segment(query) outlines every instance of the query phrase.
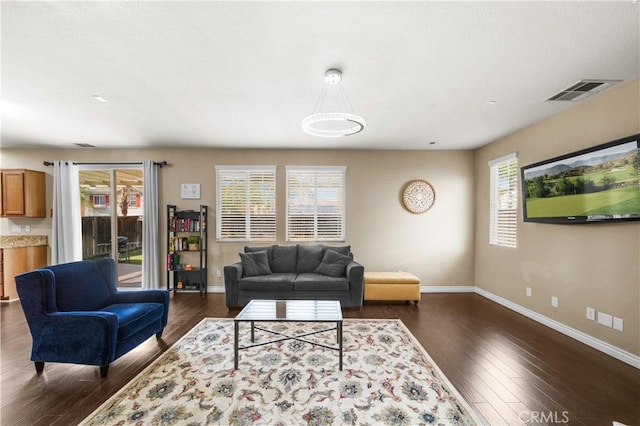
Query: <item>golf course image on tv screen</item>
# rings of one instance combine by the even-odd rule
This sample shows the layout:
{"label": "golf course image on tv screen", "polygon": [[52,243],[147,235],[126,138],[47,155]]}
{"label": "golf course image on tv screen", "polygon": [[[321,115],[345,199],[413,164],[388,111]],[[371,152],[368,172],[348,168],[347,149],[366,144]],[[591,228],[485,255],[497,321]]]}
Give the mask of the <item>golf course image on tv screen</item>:
{"label": "golf course image on tv screen", "polygon": [[612,220],[640,220],[640,178],[639,139],[637,135],[527,166],[521,169],[524,221],[567,223],[592,222]]}

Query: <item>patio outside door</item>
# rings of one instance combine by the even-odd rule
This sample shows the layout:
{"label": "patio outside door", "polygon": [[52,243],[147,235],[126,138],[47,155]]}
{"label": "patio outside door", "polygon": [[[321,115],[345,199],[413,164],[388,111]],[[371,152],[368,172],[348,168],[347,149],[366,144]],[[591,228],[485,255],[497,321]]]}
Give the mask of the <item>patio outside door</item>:
{"label": "patio outside door", "polygon": [[142,288],[142,234],[143,172],[140,166],[116,165],[111,166],[81,165],[79,172],[81,207],[83,259],[90,259],[102,257],[112,257],[117,263],[118,288]]}

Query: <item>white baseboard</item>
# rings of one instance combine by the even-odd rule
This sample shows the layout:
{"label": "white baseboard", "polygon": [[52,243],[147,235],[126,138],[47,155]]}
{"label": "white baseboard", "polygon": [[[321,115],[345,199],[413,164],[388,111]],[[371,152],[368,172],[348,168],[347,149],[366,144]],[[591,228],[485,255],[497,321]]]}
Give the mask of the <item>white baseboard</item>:
{"label": "white baseboard", "polygon": [[423,293],[471,293],[475,292],[475,286],[420,286],[420,292]]}
{"label": "white baseboard", "polygon": [[225,288],[224,285],[216,285],[212,286],[207,286],[207,292],[212,293],[223,293],[225,292]]}
{"label": "white baseboard", "polygon": [[591,336],[583,332],[568,326],[508,300],[483,289],[475,287],[475,292],[480,295],[499,304],[564,334],[630,365],[640,370],[640,357],[608,343]]}

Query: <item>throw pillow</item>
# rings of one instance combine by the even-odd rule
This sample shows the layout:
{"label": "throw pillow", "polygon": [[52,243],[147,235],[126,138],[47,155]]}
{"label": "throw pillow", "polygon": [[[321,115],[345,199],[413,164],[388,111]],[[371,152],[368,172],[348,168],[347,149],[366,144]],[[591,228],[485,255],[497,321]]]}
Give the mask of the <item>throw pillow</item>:
{"label": "throw pillow", "polygon": [[345,273],[346,267],[351,261],[351,257],[344,255],[332,250],[326,250],[326,251],[321,262],[314,272],[324,275],[335,277],[342,277]]}
{"label": "throw pillow", "polygon": [[297,257],[297,246],[277,246],[277,245],[273,247],[273,256],[272,271],[278,273],[296,273]]}
{"label": "throw pillow", "polygon": [[243,275],[247,277],[265,275],[271,274],[271,270],[269,266],[267,252],[266,250],[264,251],[259,251],[247,253],[239,253],[241,260],[243,268]]}
{"label": "throw pillow", "polygon": [[259,251],[264,251],[266,250],[268,258],[270,268],[272,268],[273,256],[273,246],[259,247],[244,246],[244,253],[249,253]]}
{"label": "throw pillow", "polygon": [[307,273],[314,272],[315,270],[321,262],[323,257],[323,247],[319,245],[297,245],[297,273]]}
{"label": "throw pillow", "polygon": [[349,256],[353,260],[353,256],[351,252],[351,246],[326,246],[324,245],[322,246],[325,253],[328,250],[332,250],[346,256]]}

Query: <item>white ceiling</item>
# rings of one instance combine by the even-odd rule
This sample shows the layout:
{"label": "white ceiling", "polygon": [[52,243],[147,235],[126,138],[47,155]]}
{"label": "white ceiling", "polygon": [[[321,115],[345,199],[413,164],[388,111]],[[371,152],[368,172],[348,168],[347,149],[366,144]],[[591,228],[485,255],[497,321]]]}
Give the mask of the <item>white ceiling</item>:
{"label": "white ceiling", "polygon": [[[1,2],[2,147],[75,147],[75,143],[87,143],[101,148],[196,147],[403,149],[474,149],[577,104],[570,102],[544,102],[548,97],[582,79],[617,79],[626,81],[640,76],[640,3],[631,0],[614,2],[339,2],[219,2],[213,1]],[[324,71],[334,66],[343,70],[343,85],[355,112],[367,120],[367,128],[360,134],[334,139],[311,137],[301,131],[300,120],[312,111],[322,88]],[[107,103],[95,101],[91,95],[106,97]]]}

